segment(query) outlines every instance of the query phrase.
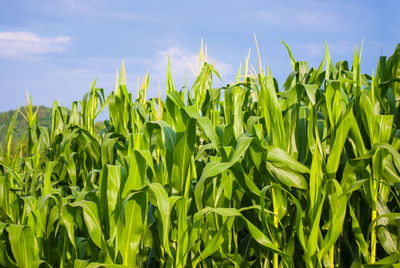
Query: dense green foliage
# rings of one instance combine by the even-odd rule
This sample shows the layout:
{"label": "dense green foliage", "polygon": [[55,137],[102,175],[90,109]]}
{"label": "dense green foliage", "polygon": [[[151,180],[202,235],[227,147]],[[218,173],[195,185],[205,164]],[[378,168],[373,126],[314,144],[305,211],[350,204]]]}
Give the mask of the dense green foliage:
{"label": "dense green foliage", "polygon": [[[212,65],[205,63],[201,52],[201,71],[190,89],[176,90],[168,65],[165,98],[145,98],[150,76],[145,76],[135,101],[126,87],[125,71],[123,65],[114,92],[107,97],[94,85],[81,101],[73,103],[70,112],[54,103],[50,129],[40,124],[30,101],[23,112],[28,123],[27,135],[18,140],[13,136],[17,112],[10,122],[0,156],[0,264],[7,267],[162,267],[350,267],[391,265],[400,261],[400,125],[400,45],[390,58],[381,57],[374,75],[360,74],[360,54],[355,52],[352,64],[344,61],[333,64],[328,49],[319,67],[310,69],[306,62],[296,61],[288,47],[292,70],[281,89],[270,72],[259,68],[257,73],[250,72],[248,58],[239,70],[236,81],[222,88],[213,88],[212,81],[218,74]],[[107,106],[110,118],[98,132],[95,127],[95,118]],[[11,144],[27,142],[26,152]]]}
{"label": "dense green foliage", "polygon": [[[16,110],[11,110],[4,112],[0,113],[0,146],[6,144],[7,129],[9,126],[14,115],[16,114],[16,120],[13,124],[14,128],[13,136],[12,145],[10,146],[14,147],[20,145],[24,145],[19,149],[26,153],[27,148],[27,144],[22,143],[17,143],[24,140],[23,136],[28,134],[29,131],[27,119],[25,118],[24,113],[29,107],[20,107]],[[37,125],[46,128],[50,131],[52,124],[52,109],[44,106],[33,106],[32,109],[36,115],[37,119]],[[100,129],[104,127],[104,123],[99,121],[94,124],[95,129],[99,131]],[[18,142],[14,144],[13,142]]]}

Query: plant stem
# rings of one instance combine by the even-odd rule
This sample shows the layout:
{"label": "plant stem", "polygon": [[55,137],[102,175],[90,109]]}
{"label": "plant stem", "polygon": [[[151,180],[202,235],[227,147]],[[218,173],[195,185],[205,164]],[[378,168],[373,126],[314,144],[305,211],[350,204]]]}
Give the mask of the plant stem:
{"label": "plant stem", "polygon": [[[371,263],[375,263],[376,257],[376,222],[373,222],[371,233],[371,257],[370,261]],[[376,219],[377,213],[376,209],[373,209],[372,211],[371,220],[373,221]]]}
{"label": "plant stem", "polygon": [[376,208],[377,200],[377,187],[375,179],[372,183],[373,193],[373,204],[371,216],[372,227],[371,232],[371,242],[370,263],[375,263],[376,257],[376,222],[377,212]]}
{"label": "plant stem", "polygon": [[[275,194],[275,189],[272,190],[273,198],[273,203],[274,221],[274,227],[278,229],[279,225],[279,220],[278,216],[279,212],[279,205],[275,197],[276,193]],[[273,268],[278,268],[279,266],[279,255],[276,253],[274,253],[273,256]],[[279,248],[279,244],[276,237],[275,245]]]}
{"label": "plant stem", "polygon": [[330,267],[333,267],[331,268],[335,267],[334,262],[335,244],[334,246],[333,244],[333,246],[329,251]]}

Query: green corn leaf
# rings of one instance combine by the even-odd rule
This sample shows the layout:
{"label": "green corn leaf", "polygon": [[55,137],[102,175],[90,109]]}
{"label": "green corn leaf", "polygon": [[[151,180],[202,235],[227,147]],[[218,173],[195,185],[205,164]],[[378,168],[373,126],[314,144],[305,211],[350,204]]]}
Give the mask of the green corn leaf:
{"label": "green corn leaf", "polygon": [[121,254],[123,265],[137,265],[137,255],[139,254],[140,244],[142,240],[143,233],[146,227],[147,215],[146,217],[147,203],[147,192],[136,192],[129,195],[122,205],[122,211],[118,220],[116,239],[117,249]]}
{"label": "green corn leaf", "polygon": [[34,263],[39,260],[39,250],[37,242],[30,228],[26,226],[10,224],[6,227],[10,241],[12,252],[18,266],[25,268],[33,267]]}
{"label": "green corn leaf", "polygon": [[100,223],[98,211],[97,206],[94,202],[85,200],[81,200],[81,201],[70,203],[69,206],[74,207],[81,207],[83,211],[83,216],[85,223],[86,227],[88,230],[89,235],[91,239],[96,245],[97,247],[102,248],[102,243],[103,237]]}
{"label": "green corn leaf", "polygon": [[160,216],[162,230],[159,231],[160,240],[166,253],[170,256],[172,255],[169,245],[169,237],[170,215],[170,210],[167,192],[164,189],[161,184],[157,183],[152,183],[148,185],[151,192],[154,197]]}

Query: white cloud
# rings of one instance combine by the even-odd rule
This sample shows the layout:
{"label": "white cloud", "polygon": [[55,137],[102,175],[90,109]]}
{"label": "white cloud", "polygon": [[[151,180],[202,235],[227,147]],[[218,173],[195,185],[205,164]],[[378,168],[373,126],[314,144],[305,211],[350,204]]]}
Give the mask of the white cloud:
{"label": "white cloud", "polygon": [[67,45],[70,43],[70,37],[66,36],[62,36],[51,38],[41,37],[34,33],[30,32],[0,32],[0,57],[11,58],[19,57],[24,56],[31,56],[44,54],[54,52],[61,52],[65,50]]}
{"label": "white cloud", "polygon": [[[158,61],[157,68],[165,73],[168,57],[169,57],[171,62],[171,66],[174,76],[182,78],[192,78],[199,73],[201,67],[200,64],[200,59],[198,53],[195,53],[177,46],[173,46],[166,49],[157,52],[158,56]],[[206,62],[213,64],[221,76],[229,75],[232,74],[233,69],[232,66],[225,62],[217,60],[213,57],[207,56],[206,58]]]}

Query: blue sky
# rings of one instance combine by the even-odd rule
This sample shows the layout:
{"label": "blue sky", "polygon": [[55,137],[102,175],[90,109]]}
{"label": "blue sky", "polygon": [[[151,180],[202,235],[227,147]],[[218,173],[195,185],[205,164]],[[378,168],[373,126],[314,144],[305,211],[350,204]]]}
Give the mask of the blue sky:
{"label": "blue sky", "polygon": [[27,90],[32,94],[34,104],[52,105],[53,100],[58,100],[61,104],[69,106],[72,101],[81,99],[93,80],[97,78],[97,85],[109,92],[114,88],[116,70],[124,57],[126,66],[128,89],[135,93],[138,81],[146,72],[150,73],[150,96],[154,96],[159,82],[163,86],[167,55],[171,57],[173,73],[179,87],[185,79],[190,80],[193,76],[189,65],[194,66],[202,38],[208,49],[209,61],[215,64],[222,75],[224,84],[229,82],[249,49],[252,48],[252,64],[256,66],[253,32],[257,36],[264,65],[271,67],[272,73],[282,80],[290,70],[290,62],[281,40],[289,44],[297,60],[305,60],[316,66],[323,57],[325,41],[329,46],[334,60],[352,59],[354,48],[364,41],[362,64],[364,72],[371,73],[381,55],[390,55],[399,41],[400,17],[400,1],[391,0],[369,1],[336,1],[298,0],[278,1],[244,0],[161,1],[93,0],[0,0],[0,112],[25,104]]}

